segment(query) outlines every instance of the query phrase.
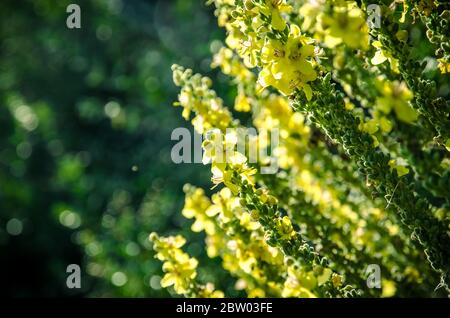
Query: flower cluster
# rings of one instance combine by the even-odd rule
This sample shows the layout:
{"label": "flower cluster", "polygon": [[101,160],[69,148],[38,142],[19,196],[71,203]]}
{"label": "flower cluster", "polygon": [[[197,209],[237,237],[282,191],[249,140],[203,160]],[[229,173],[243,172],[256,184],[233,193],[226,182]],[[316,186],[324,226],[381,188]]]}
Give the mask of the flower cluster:
{"label": "flower cluster", "polygon": [[213,128],[224,130],[232,124],[232,120],[230,112],[223,106],[223,101],[215,95],[214,91],[210,90],[211,82],[209,78],[198,75],[193,75],[191,70],[185,70],[182,66],[175,65],[172,67],[173,73],[173,79],[175,84],[183,87],[178,97],[179,101],[174,106],[183,106],[183,111],[182,115],[187,121],[190,117],[192,113],[196,113],[192,121],[194,127],[198,133],[202,134]]}
{"label": "flower cluster", "polygon": [[[210,0],[215,5],[218,24],[227,30],[226,46],[216,51],[212,65],[219,68],[237,88],[234,109],[251,114],[249,122],[239,122],[212,89],[210,79],[174,65],[174,83],[182,88],[178,101],[187,120],[193,112],[192,123],[197,131],[205,134],[203,164],[211,164],[213,188],[223,187],[208,198],[202,189],[186,186],[186,200],[182,215],[194,221],[191,228],[194,232],[205,231],[207,256],[221,258],[224,269],[237,278],[236,289],[244,290],[249,297],[322,297],[442,295],[449,292],[450,242],[448,216],[450,180],[448,103],[439,93],[436,82],[423,74],[424,67],[411,51],[412,29],[416,27],[414,19],[418,15],[426,24],[428,38],[445,52],[445,22],[440,23],[447,13],[425,1],[376,1],[382,14],[380,28],[370,28],[366,23],[368,8],[366,1],[344,1]],[[241,128],[251,124],[260,131],[250,141],[257,149],[269,148],[268,130],[279,129],[279,141],[267,158],[249,161],[250,148],[237,148]],[[367,288],[365,267],[370,264],[380,264],[383,274],[381,290]],[[281,170],[271,175],[257,172],[269,160],[276,160]],[[438,66],[445,69],[440,51]]]}
{"label": "flower cluster", "polygon": [[214,286],[210,283],[204,286],[199,285],[195,280],[197,274],[196,269],[199,262],[194,258],[192,258],[181,250],[186,241],[182,236],[159,237],[156,233],[151,233],[149,239],[153,242],[154,250],[158,253],[154,256],[163,262],[163,270],[165,274],[161,281],[161,286],[166,287],[173,286],[176,293],[200,297],[211,297],[218,298],[223,297],[223,292],[214,289]]}
{"label": "flower cluster", "polygon": [[226,19],[227,23],[223,24],[229,32],[226,42],[230,49],[235,49],[243,60],[245,65],[250,68],[257,66],[261,69],[258,78],[258,83],[262,89],[270,86],[274,87],[285,95],[290,95],[296,90],[303,90],[310,99],[313,91],[307,82],[313,81],[318,77],[315,68],[316,63],[315,58],[317,54],[313,39],[302,34],[299,27],[294,24],[288,25],[282,15],[292,11],[292,6],[288,5],[285,0],[265,0],[263,1],[246,1],[235,9],[226,1],[215,1],[218,8],[219,19]]}
{"label": "flower cluster", "polygon": [[362,12],[353,1],[345,1],[337,0],[329,1],[316,0],[312,1],[307,1],[299,8],[299,15],[303,20],[302,29],[312,33],[327,47],[332,48],[343,44],[353,49],[359,49],[366,50],[368,47],[369,28]]}

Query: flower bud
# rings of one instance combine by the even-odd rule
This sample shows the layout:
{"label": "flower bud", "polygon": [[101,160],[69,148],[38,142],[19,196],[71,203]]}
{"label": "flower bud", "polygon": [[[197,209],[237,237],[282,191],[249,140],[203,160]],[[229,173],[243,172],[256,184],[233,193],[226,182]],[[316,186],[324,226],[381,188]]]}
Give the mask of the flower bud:
{"label": "flower bud", "polygon": [[253,0],[245,0],[244,2],[244,6],[246,10],[250,10],[249,11],[253,9],[255,5],[254,4],[252,1]]}
{"label": "flower bud", "polygon": [[157,240],[158,238],[158,237],[157,233],[153,232],[151,234],[150,232],[149,239],[149,240],[153,242]]}
{"label": "flower bud", "polygon": [[252,210],[250,213],[251,218],[254,220],[258,220],[260,215],[258,211],[256,210]]}
{"label": "flower bud", "polygon": [[402,42],[406,42],[408,38],[408,32],[405,30],[401,30],[396,33],[396,35],[397,39]]}

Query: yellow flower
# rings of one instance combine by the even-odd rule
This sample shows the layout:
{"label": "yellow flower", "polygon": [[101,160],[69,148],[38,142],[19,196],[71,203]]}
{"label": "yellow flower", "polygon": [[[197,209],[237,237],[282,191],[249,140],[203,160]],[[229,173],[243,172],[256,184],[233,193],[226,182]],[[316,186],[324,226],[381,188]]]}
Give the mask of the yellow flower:
{"label": "yellow flower", "polygon": [[321,0],[311,0],[307,2],[299,9],[299,13],[302,18],[303,16],[303,21],[302,28],[303,30],[314,31],[314,27],[319,16],[322,12],[323,7],[322,9],[323,4]]}
{"label": "yellow flower", "polygon": [[221,131],[217,129],[212,130],[208,131],[202,144],[202,147],[204,151],[202,159],[202,163],[206,165],[207,164],[213,162],[220,163],[224,163],[224,159],[223,157],[225,152],[223,148],[223,135]]}
{"label": "yellow flower", "polygon": [[381,116],[382,117],[378,118],[378,122],[380,127],[383,132],[388,133],[392,130],[392,122],[390,121],[385,117]]}
{"label": "yellow flower", "polygon": [[224,298],[224,294],[223,292],[219,290],[215,290],[214,284],[210,283],[207,283],[204,287],[203,289],[202,287],[196,296],[200,298]]}
{"label": "yellow flower", "polygon": [[391,169],[391,171],[396,168],[397,174],[400,177],[409,173],[409,169],[405,166],[406,165],[399,160],[393,159],[391,160],[390,160],[388,164]]}
{"label": "yellow flower", "polygon": [[166,261],[163,265],[163,271],[167,273],[164,276],[161,281],[161,287],[165,288],[173,285],[175,290],[179,294],[183,294],[187,292],[189,288],[191,281],[197,276],[196,269],[198,262],[195,258],[191,258],[186,254],[181,252],[176,255],[175,262]]}
{"label": "yellow flower", "polygon": [[257,54],[260,50],[263,44],[263,40],[257,36],[257,34],[253,32],[248,32],[246,36],[240,40],[238,45],[236,48],[241,57],[243,57],[244,63],[246,67],[252,68],[257,65]]}
{"label": "yellow flower", "polygon": [[271,16],[271,24],[274,29],[279,31],[283,31],[286,27],[286,23],[280,13],[290,12],[292,8],[291,6],[286,4],[286,0],[266,0],[261,4],[255,3],[259,8],[262,13],[266,16]]}
{"label": "yellow flower", "polygon": [[252,218],[248,212],[246,212],[242,214],[239,223],[240,221],[240,225],[250,231],[256,230],[261,227],[260,224],[260,223],[253,221]]}
{"label": "yellow flower", "polygon": [[327,46],[333,48],[341,43],[345,44],[351,48],[356,49],[360,48],[364,50],[368,48],[368,29],[367,24],[363,16],[362,11],[358,8],[348,8],[347,6],[343,7],[335,6],[331,16],[325,15],[322,16],[322,28],[325,29],[325,37],[324,41]]}
{"label": "yellow flower", "polygon": [[232,180],[233,173],[232,170],[228,169],[226,164],[213,164],[211,170],[211,171],[213,175],[211,179],[214,185],[215,185],[213,188],[222,183],[231,190],[233,194],[237,194],[239,193],[239,189],[238,185],[234,184]]}
{"label": "yellow flower", "polygon": [[233,196],[231,189],[227,188],[223,188],[222,190],[212,196],[212,200],[213,204],[206,210],[206,214],[211,217],[219,215],[222,222],[226,223],[235,218],[240,216],[242,212],[242,207],[240,206],[238,198]]}
{"label": "yellow flower", "polygon": [[395,295],[396,291],[396,289],[395,282],[390,280],[382,280],[382,293],[381,297],[391,297]]}
{"label": "yellow flower", "polygon": [[317,74],[313,66],[311,59],[315,54],[315,47],[310,43],[314,43],[311,39],[301,35],[299,27],[294,24],[290,26],[290,32],[287,42],[283,44],[277,40],[268,39],[261,51],[261,60],[263,64],[263,68],[259,74],[258,82],[263,89],[269,86],[276,87],[283,95],[291,95],[296,88],[303,90],[309,101],[312,96],[312,91],[307,82],[313,81],[317,78]]}
{"label": "yellow flower", "polygon": [[197,275],[196,270],[198,262],[195,258],[190,258],[188,254],[184,253],[180,248],[185,244],[186,240],[180,236],[159,237],[156,233],[151,233],[149,238],[153,243],[153,249],[157,252],[156,257],[160,260],[164,262],[162,267],[165,274],[161,281],[161,286],[164,287],[174,286],[175,291],[179,294],[184,294],[188,292],[194,279]]}
{"label": "yellow flower", "polygon": [[418,113],[410,106],[409,101],[413,100],[413,95],[404,82],[400,82],[396,81],[390,82],[385,79],[380,79],[376,84],[381,96],[376,99],[376,108],[385,114],[389,114],[393,109],[398,119],[404,122],[409,123],[416,121],[418,117]]}
{"label": "yellow flower", "polygon": [[443,74],[450,73],[450,62],[447,61],[443,58],[439,59],[438,60],[438,67],[442,75]]}
{"label": "yellow flower", "polygon": [[241,94],[238,94],[235,100],[235,107],[236,111],[247,112],[249,112],[251,109],[250,100],[245,94],[239,93]]}
{"label": "yellow flower", "polygon": [[206,210],[211,206],[211,202],[205,195],[203,189],[199,188],[194,188],[188,185],[185,185],[185,188],[187,188],[184,207],[182,211],[183,216],[190,219],[195,217],[195,220],[191,228],[195,232],[199,232],[204,230],[207,234],[211,235],[215,235],[216,228],[215,224],[206,214]]}
{"label": "yellow flower", "polygon": [[220,67],[223,73],[234,77],[236,82],[238,83],[253,81],[254,75],[242,62],[238,56],[230,49],[223,46],[214,56],[211,65],[212,68]]}
{"label": "yellow flower", "polygon": [[375,41],[371,44],[378,50],[375,53],[374,57],[370,60],[373,65],[378,65],[384,63],[388,59],[391,66],[392,71],[396,73],[399,73],[398,64],[398,60],[394,58],[391,54],[386,51],[382,49],[382,45],[380,41]]}
{"label": "yellow flower", "polygon": [[151,233],[149,238],[154,244],[154,249],[158,252],[155,257],[162,261],[163,261],[171,257],[172,251],[178,249],[183,246],[187,242],[181,235],[166,237],[168,238],[162,238],[164,237],[159,238],[156,233]]}
{"label": "yellow flower", "polygon": [[318,277],[317,275],[317,282],[320,287],[322,285],[329,281],[333,273],[331,269],[327,268],[322,268]]}
{"label": "yellow flower", "polygon": [[240,251],[239,255],[238,256],[239,265],[240,267],[245,273],[250,274],[254,271],[254,269],[257,265],[257,261],[253,255],[254,254],[250,251],[246,250],[247,251]]}
{"label": "yellow flower", "polygon": [[208,235],[205,240],[206,244],[206,250],[208,257],[213,258],[219,256],[221,251],[223,250],[225,243],[222,235],[216,235],[218,234],[214,235]]}
{"label": "yellow flower", "polygon": [[335,288],[340,288],[338,287],[342,286],[343,282],[342,277],[339,275],[335,273],[333,273],[331,277],[331,279],[332,283]]}
{"label": "yellow flower", "polygon": [[282,218],[277,220],[277,228],[278,232],[281,236],[282,239],[288,240],[294,236],[295,234],[292,224],[290,220],[287,216],[285,216]]}
{"label": "yellow flower", "polygon": [[373,134],[378,131],[378,124],[376,120],[374,119],[372,119],[362,124],[362,130],[370,134]]}
{"label": "yellow flower", "polygon": [[[239,192],[239,188],[232,179],[233,175],[233,172],[235,172],[239,175],[242,180],[246,180],[251,184],[253,184],[253,180],[252,176],[257,172],[255,168],[248,167],[244,160],[245,156],[235,151],[236,156],[232,157],[232,165],[222,164],[213,164],[211,170],[213,174],[212,180],[215,185],[217,185],[223,182],[232,192],[236,196]],[[240,159],[233,159],[238,158]]]}
{"label": "yellow flower", "polygon": [[173,105],[183,107],[183,116],[187,121],[193,112],[195,116],[191,121],[196,131],[201,134],[213,128],[224,130],[232,124],[232,117],[227,108],[223,106],[223,101],[217,97],[215,92],[210,89],[212,82],[208,77],[202,77],[198,74],[193,75],[192,70],[176,65],[172,65],[174,83],[182,87],[181,91],[178,97],[179,101]]}
{"label": "yellow flower", "polygon": [[259,288],[256,288],[251,290],[248,295],[249,298],[264,298],[266,295],[263,289]]}
{"label": "yellow flower", "polygon": [[224,136],[219,130],[215,130],[208,134],[202,145],[204,149],[203,164],[212,163],[211,172],[213,173],[212,180],[215,186],[223,183],[236,195],[239,191],[238,185],[234,184],[232,179],[233,173],[237,173],[243,179],[251,183],[252,183],[252,178],[250,177],[256,173],[256,169],[247,166],[247,157],[239,152],[234,150],[237,144],[237,135],[236,131],[228,132]]}
{"label": "yellow flower", "polygon": [[315,294],[311,291],[317,286],[317,280],[311,271],[306,273],[300,270],[299,266],[295,264],[296,265],[289,266],[287,270],[288,276],[284,284],[284,288],[282,293],[282,297],[291,297],[312,298],[316,298]]}

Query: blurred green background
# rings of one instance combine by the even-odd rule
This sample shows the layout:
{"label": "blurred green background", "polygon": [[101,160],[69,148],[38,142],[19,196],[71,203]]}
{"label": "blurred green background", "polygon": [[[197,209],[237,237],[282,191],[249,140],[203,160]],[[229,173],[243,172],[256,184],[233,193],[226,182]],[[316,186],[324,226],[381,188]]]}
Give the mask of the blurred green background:
{"label": "blurred green background", "polygon": [[[188,238],[187,251],[200,260],[199,278],[211,281],[231,295],[239,295],[232,290],[233,280],[217,266],[221,261],[207,259],[202,247],[204,236],[190,233],[190,221],[180,216],[184,198],[182,187],[187,182],[206,188],[210,186],[208,170],[197,164],[173,164],[170,157],[172,129],[191,126],[180,117],[181,109],[170,106],[177,96],[177,89],[172,83],[170,65],[178,63],[212,76],[220,95],[231,100],[234,92],[226,87],[226,78],[210,71],[210,46],[223,38],[224,32],[218,29],[212,10],[200,0],[157,1],[131,0],[91,0],[87,1],[43,0],[1,0],[0,5],[0,266],[3,277],[1,291],[3,295],[15,297],[40,296],[104,296],[151,297],[170,296],[170,291],[160,289],[161,263],[155,259],[148,242],[148,234],[154,230],[164,234],[180,232]],[[82,273],[82,289],[66,288],[66,266],[79,263]],[[67,29],[66,24],[66,8],[72,2],[81,7],[81,29]]]}

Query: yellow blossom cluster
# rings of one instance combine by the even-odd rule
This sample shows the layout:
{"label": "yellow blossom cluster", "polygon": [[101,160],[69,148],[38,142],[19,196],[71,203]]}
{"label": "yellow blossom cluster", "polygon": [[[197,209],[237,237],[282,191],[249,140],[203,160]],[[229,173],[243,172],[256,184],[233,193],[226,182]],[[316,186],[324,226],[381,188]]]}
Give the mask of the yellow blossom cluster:
{"label": "yellow blossom cluster", "polygon": [[[426,258],[440,265],[445,263],[445,253],[438,254],[430,242],[438,245],[445,233],[425,235],[424,224],[434,224],[433,231],[444,228],[429,216],[448,195],[448,187],[445,155],[426,148],[429,134],[418,132],[422,150],[413,141],[407,145],[398,143],[411,137],[416,127],[429,128],[414,104],[420,96],[411,90],[411,78],[404,75],[404,66],[396,51],[386,47],[386,40],[369,42],[369,31],[363,6],[353,1],[331,1],[243,0],[213,0],[219,24],[227,30],[226,46],[215,52],[212,64],[231,78],[231,83],[238,87],[233,109],[249,113],[249,122],[240,124],[212,89],[210,79],[174,65],[174,83],[182,88],[177,105],[183,106],[183,118],[191,119],[195,129],[204,135],[202,163],[211,165],[213,189],[222,186],[209,199],[201,189],[187,185],[183,216],[193,220],[192,231],[206,233],[206,248],[209,258],[220,257],[224,269],[237,278],[236,289],[244,290],[249,297],[341,297],[363,295],[387,297],[397,294],[409,295],[414,284],[430,289],[423,277],[433,277],[433,268],[427,267]],[[164,285],[174,285],[176,290],[186,294],[195,275],[196,262],[186,255],[170,260],[167,255],[159,259],[168,262]],[[383,270],[382,288],[366,290],[365,266],[379,263]],[[249,137],[251,144],[240,149],[239,144],[245,124],[257,127],[258,135]],[[280,169],[269,176],[257,171],[275,159]],[[409,32],[396,28],[393,37],[403,45],[408,41]],[[425,257],[410,241],[420,236],[419,244],[426,244]],[[440,198],[428,202],[420,197],[421,193],[437,193]],[[253,160],[251,153],[263,149],[271,149],[271,153]],[[275,129],[280,132],[276,146],[267,141]],[[404,3],[399,22],[404,24],[409,9]],[[434,175],[426,180],[418,172],[432,169]],[[436,140],[450,148],[450,141],[440,136]],[[436,163],[422,166],[425,158]],[[441,281],[446,277],[440,266]],[[179,270],[172,264],[181,264]]]}
{"label": "yellow blossom cluster", "polygon": [[154,250],[158,253],[154,256],[163,262],[163,270],[165,274],[160,283],[162,287],[166,287],[173,286],[176,293],[192,296],[213,297],[223,297],[223,293],[221,291],[215,290],[213,284],[208,284],[204,286],[199,285],[195,280],[197,274],[196,269],[198,265],[198,261],[194,258],[189,257],[189,255],[182,251],[181,248],[187,241],[180,235],[175,236],[163,237],[158,236],[156,233],[151,233],[149,239],[153,242]]}
{"label": "yellow blossom cluster", "polygon": [[187,121],[193,112],[195,114],[192,120],[194,127],[198,133],[202,134],[213,128],[224,130],[228,127],[232,125],[232,120],[231,115],[227,108],[223,106],[223,101],[216,96],[215,92],[210,89],[211,85],[211,80],[206,77],[201,77],[199,74],[193,75],[190,69],[186,70],[180,66],[174,65],[172,68],[174,74],[173,79],[176,84],[183,87],[178,97],[178,102],[175,103],[175,106],[183,106],[183,111],[182,115]]}
{"label": "yellow blossom cluster", "polygon": [[299,10],[299,15],[303,20],[302,29],[313,34],[316,39],[320,41],[328,48],[334,48],[342,43],[353,49],[358,49],[367,50],[369,42],[369,30],[363,12],[357,6],[355,2],[338,0],[329,1],[319,0],[311,0],[304,3]]}
{"label": "yellow blossom cluster", "polygon": [[256,66],[260,68],[258,83],[262,89],[270,86],[274,87],[285,95],[291,95],[296,89],[303,90],[308,98],[312,98],[312,90],[308,82],[314,81],[317,77],[317,73],[315,69],[315,51],[314,40],[302,34],[299,27],[294,24],[288,25],[283,17],[285,13],[290,12],[293,8],[284,0],[265,0],[263,1],[248,1],[236,11],[228,2],[216,1],[219,17],[219,25],[223,20],[228,22],[224,24],[228,32],[226,43],[229,48],[237,51],[247,67],[252,68]]}
{"label": "yellow blossom cluster", "polygon": [[[247,290],[249,297],[281,296],[286,297],[316,297],[313,291],[319,286],[331,279],[332,272],[329,268],[316,267],[314,271],[305,271],[296,262],[285,256],[276,248],[267,245],[264,238],[264,232],[259,224],[255,219],[255,212],[249,213],[240,204],[240,199],[234,196],[227,187],[212,196],[212,202],[205,196],[203,190],[187,185],[185,189],[186,195],[185,209],[196,211],[189,215],[194,215],[195,223],[199,222],[214,223],[216,228],[212,231],[210,226],[201,226],[207,235],[206,240],[208,255],[212,257],[222,257],[223,267],[238,279],[235,288]],[[286,239],[290,239],[294,234],[291,221],[285,217],[278,220],[279,233]],[[261,196],[270,199],[267,193]],[[210,202],[209,207],[204,203]]]}
{"label": "yellow blossom cluster", "polygon": [[245,90],[250,90],[249,94],[254,92],[254,87],[248,87],[250,83],[254,83],[254,74],[249,70],[245,66],[238,57],[234,54],[232,50],[223,46],[213,57],[212,67],[220,67],[221,71],[225,74],[233,77],[238,89],[238,93],[236,97],[234,107],[236,111],[247,112],[251,111],[251,100]]}
{"label": "yellow blossom cluster", "polygon": [[[382,231],[374,229],[373,225],[381,221],[386,222],[386,216],[382,213],[375,214],[369,213],[359,216],[349,205],[340,203],[340,194],[338,190],[329,186],[326,181],[334,176],[330,176],[324,179],[315,176],[323,169],[319,162],[308,159],[308,153],[312,152],[314,145],[309,144],[310,128],[305,125],[305,120],[301,114],[293,112],[287,101],[286,97],[270,94],[268,95],[251,97],[254,101],[254,121],[255,127],[269,129],[280,128],[280,141],[278,146],[274,151],[281,167],[291,169],[292,180],[290,187],[304,193],[307,199],[316,205],[324,220],[328,220],[339,227],[346,228],[351,235],[334,233],[333,239],[339,247],[349,255],[352,249],[359,250],[363,245],[372,253],[379,253],[379,247],[372,243],[375,238],[380,236]],[[239,192],[238,186],[232,183],[233,166],[228,165],[226,175],[227,185],[235,193]],[[232,134],[222,140],[226,144],[224,148],[234,148],[236,135]],[[278,226],[282,237],[284,232],[284,223],[289,227],[289,223],[287,217],[279,220]],[[218,172],[220,183],[224,175],[222,171],[212,168],[213,174]],[[245,174],[240,174],[253,184],[253,178],[245,177]],[[207,158],[211,157],[211,151],[204,151]],[[243,154],[237,154],[242,161],[246,161]],[[343,243],[345,235],[349,237],[347,243]],[[367,210],[371,212],[374,208],[368,205]],[[287,231],[286,240],[293,231]],[[210,162],[209,158],[204,162]],[[226,212],[230,209],[222,209]],[[372,230],[367,229],[372,226]],[[217,242],[221,240],[211,240]]]}

